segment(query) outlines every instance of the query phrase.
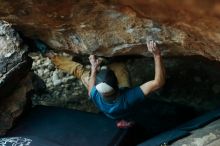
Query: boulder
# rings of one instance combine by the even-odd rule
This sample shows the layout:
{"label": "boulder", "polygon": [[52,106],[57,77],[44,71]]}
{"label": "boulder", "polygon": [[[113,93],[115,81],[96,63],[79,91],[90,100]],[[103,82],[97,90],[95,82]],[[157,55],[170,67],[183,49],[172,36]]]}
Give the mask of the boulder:
{"label": "boulder", "polygon": [[24,45],[18,33],[12,28],[10,24],[4,21],[0,21],[0,98],[4,98],[8,96],[16,87],[21,80],[21,79],[25,77],[30,70],[32,62],[31,61],[27,54],[27,46]]}
{"label": "boulder", "polygon": [[4,98],[0,99],[0,135],[4,135],[15,123],[17,119],[21,116],[21,114],[28,110],[31,106],[31,101],[27,94],[28,93],[33,89],[32,80],[32,73],[29,73],[28,75],[19,82],[18,87],[11,92],[10,95]]}
{"label": "boulder", "polygon": [[32,60],[28,57],[27,50],[27,46],[23,43],[21,38],[17,32],[12,28],[10,24],[4,21],[0,21],[0,135],[4,135],[6,131],[12,127],[15,121],[23,112],[28,105],[30,106],[28,99],[26,95],[32,88],[32,76],[28,74],[31,68]]}
{"label": "boulder", "polygon": [[198,0],[185,1],[171,0],[165,1],[155,0],[151,1],[133,0],[111,0],[107,1],[99,0],[92,1],[84,0],[76,1],[68,0],[50,1],[38,0],[40,1],[28,0],[15,1],[9,0],[1,0],[0,13],[0,18],[13,23],[15,27],[29,37],[42,40],[52,48],[58,50],[80,54],[87,54],[94,53],[101,56],[141,55],[148,56],[146,48],[146,39],[155,39],[162,47],[162,51],[163,55],[170,56],[200,55],[213,60],[220,60],[220,53],[219,49],[220,43],[220,31],[218,27],[220,25],[219,14],[219,2],[206,0],[202,2]]}
{"label": "boulder", "polygon": [[191,131],[191,133],[190,135],[179,140],[178,140],[171,145],[174,146],[218,146],[220,141],[220,121],[219,119],[199,129]]}

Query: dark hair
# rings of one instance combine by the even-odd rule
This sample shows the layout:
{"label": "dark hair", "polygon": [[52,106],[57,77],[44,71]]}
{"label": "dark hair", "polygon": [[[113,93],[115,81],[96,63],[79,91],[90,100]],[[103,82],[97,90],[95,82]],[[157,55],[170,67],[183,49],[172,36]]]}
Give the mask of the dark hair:
{"label": "dark hair", "polygon": [[104,69],[102,70],[97,74],[96,79],[96,85],[103,82],[109,85],[110,86],[116,91],[118,90],[118,82],[116,77],[113,71],[109,69]]}

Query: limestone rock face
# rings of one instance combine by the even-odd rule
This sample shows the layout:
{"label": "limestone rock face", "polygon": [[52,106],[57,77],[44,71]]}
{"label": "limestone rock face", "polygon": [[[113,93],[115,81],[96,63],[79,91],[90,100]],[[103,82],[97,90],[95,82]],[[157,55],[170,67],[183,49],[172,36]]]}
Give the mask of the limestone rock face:
{"label": "limestone rock face", "polygon": [[171,145],[174,146],[206,146],[218,146],[220,142],[220,124],[220,120],[217,120],[207,125],[206,126],[196,130],[193,131],[192,130],[190,135],[179,140],[178,140]]}
{"label": "limestone rock face", "polygon": [[54,1],[50,0],[46,1],[26,0],[17,1],[7,0],[0,0],[1,4],[0,9],[0,19],[8,21],[14,24],[17,29],[23,32],[26,36],[41,39],[54,49],[81,54],[87,54],[94,53],[98,55],[105,56],[132,55],[143,55],[148,56],[145,43],[146,39],[155,39],[162,47],[163,55],[170,55],[174,56],[179,55],[201,55],[214,60],[220,60],[220,53],[219,49],[220,43],[220,31],[218,26],[220,25],[219,16],[219,2],[206,0],[202,2],[198,0],[188,0],[181,2],[177,0],[169,0],[165,2],[158,0],[145,1],[139,0],[112,0],[108,1],[98,0],[93,1],[81,0],[80,1],[66,0]]}
{"label": "limestone rock face", "polygon": [[31,73],[29,74],[19,82],[18,86],[15,90],[11,92],[11,94],[7,97],[0,99],[0,135],[4,135],[13,125],[17,119],[24,111],[31,107],[31,103],[30,98],[28,98],[26,94],[33,89],[32,80],[32,75]]}
{"label": "limestone rock face", "polygon": [[[220,61],[220,31],[219,27],[220,23],[220,1],[216,0],[202,0],[204,1],[196,0],[185,0],[181,1],[175,0],[168,0],[164,1],[156,0],[145,0],[147,1],[139,0],[117,0],[120,4],[129,6],[133,8],[137,13],[141,17],[149,18],[161,24],[165,24],[167,26],[178,29],[184,32],[187,36],[183,41],[183,47],[179,51],[180,55],[184,55],[195,54],[204,56],[210,59],[216,60]],[[185,49],[186,54],[183,53]]]}
{"label": "limestone rock face", "polygon": [[31,66],[31,61],[28,59],[27,54],[27,48],[26,48],[17,32],[12,28],[10,24],[4,21],[0,21],[0,98],[2,98],[7,97],[7,96],[15,87],[22,78],[27,74],[28,70],[30,70]]}
{"label": "limestone rock face", "polygon": [[28,72],[30,71],[32,62],[28,57],[27,52],[27,47],[23,44],[22,40],[17,32],[12,28],[10,24],[4,21],[0,21],[0,135],[4,135],[7,130],[11,128],[14,122],[23,112],[28,102],[26,95],[32,88],[32,82],[31,75],[28,76]]}

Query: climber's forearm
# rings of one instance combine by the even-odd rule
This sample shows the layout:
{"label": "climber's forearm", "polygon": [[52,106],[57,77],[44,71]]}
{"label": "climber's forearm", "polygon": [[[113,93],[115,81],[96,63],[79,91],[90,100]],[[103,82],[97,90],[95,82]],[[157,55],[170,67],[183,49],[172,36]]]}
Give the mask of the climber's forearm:
{"label": "climber's forearm", "polygon": [[88,90],[88,94],[90,97],[90,93],[93,87],[94,85],[95,87],[96,75],[96,71],[92,70],[91,69],[91,73],[89,81]]}
{"label": "climber's forearm", "polygon": [[101,61],[95,58],[95,55],[90,55],[89,58],[91,65],[91,73],[89,81],[88,90],[88,95],[90,96],[91,91],[92,89],[95,85],[96,80],[96,76],[97,70],[101,62]]}
{"label": "climber's forearm", "polygon": [[159,88],[165,84],[165,70],[163,62],[160,54],[156,54],[155,56],[154,54],[155,68],[155,76],[154,80],[155,82],[158,86],[158,88]]}

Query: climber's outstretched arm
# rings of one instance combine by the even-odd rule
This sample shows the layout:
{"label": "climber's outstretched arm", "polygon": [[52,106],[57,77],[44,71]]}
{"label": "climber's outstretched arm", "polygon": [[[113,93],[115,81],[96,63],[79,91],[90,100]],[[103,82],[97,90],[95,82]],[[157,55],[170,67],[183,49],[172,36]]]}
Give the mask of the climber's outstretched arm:
{"label": "climber's outstretched arm", "polygon": [[154,79],[145,83],[140,86],[140,87],[143,92],[145,96],[154,91],[162,87],[165,83],[165,70],[164,65],[162,61],[161,54],[159,49],[154,41],[149,41],[151,42],[147,42],[147,46],[149,51],[153,54],[155,63],[155,75]]}
{"label": "climber's outstretched arm", "polygon": [[90,95],[90,93],[93,86],[95,86],[96,77],[97,69],[99,68],[101,61],[95,58],[95,55],[90,55],[89,58],[89,60],[91,64],[91,73],[89,81],[88,92],[89,97]]}

